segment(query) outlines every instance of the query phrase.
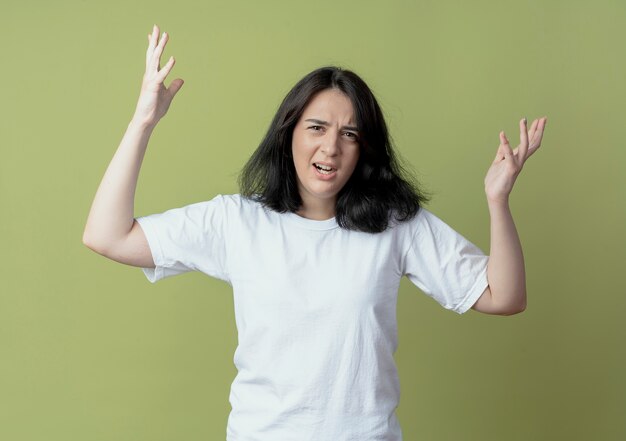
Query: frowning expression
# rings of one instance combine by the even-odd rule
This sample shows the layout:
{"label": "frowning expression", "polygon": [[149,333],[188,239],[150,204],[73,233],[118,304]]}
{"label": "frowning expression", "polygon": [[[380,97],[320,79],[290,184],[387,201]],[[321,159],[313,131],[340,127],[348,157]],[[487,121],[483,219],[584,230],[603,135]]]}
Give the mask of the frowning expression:
{"label": "frowning expression", "polygon": [[326,89],[316,94],[305,108],[293,131],[292,144],[293,158],[298,180],[298,189],[304,205],[324,203],[335,204],[338,192],[343,188],[355,169],[359,156],[359,140],[353,107],[349,97],[337,89]]}

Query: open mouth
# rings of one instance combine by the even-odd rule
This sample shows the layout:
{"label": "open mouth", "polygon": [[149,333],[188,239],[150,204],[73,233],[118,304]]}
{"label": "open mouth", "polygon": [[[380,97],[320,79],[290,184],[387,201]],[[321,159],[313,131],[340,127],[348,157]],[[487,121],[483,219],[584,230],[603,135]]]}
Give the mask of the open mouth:
{"label": "open mouth", "polygon": [[329,175],[336,171],[336,169],[332,167],[326,165],[315,163],[314,162],[314,167],[316,168],[318,172],[325,175]]}

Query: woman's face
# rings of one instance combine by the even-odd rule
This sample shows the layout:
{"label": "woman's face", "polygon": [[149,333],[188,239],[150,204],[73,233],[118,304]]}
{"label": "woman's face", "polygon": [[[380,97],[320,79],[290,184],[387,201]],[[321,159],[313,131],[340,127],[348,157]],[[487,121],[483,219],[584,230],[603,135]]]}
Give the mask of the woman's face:
{"label": "woman's face", "polygon": [[304,110],[302,115],[294,128],[292,140],[292,150],[295,168],[297,174],[299,191],[304,207],[331,207],[334,212],[337,195],[353,173],[359,157],[359,140],[352,103],[344,93],[336,89],[327,89],[315,95]]}

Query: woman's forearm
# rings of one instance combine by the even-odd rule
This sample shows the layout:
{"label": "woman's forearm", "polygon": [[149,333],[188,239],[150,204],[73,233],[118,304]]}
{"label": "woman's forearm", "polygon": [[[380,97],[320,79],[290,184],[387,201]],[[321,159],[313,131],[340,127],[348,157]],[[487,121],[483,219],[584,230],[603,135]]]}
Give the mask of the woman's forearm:
{"label": "woman's forearm", "polygon": [[150,136],[156,124],[145,123],[134,117],[129,124],[120,144],[109,165],[104,175],[94,198],[88,217],[83,236],[83,243],[94,250],[105,251],[127,235],[132,227],[134,219],[134,198],[140,169]]}
{"label": "woman's forearm", "polygon": [[491,223],[490,255],[488,265],[488,278],[493,304],[498,305],[500,309],[514,313],[526,309],[526,289],[524,260],[520,241],[509,206],[508,201],[488,201]]}
{"label": "woman's forearm", "polygon": [[504,132],[499,132],[500,142],[495,158],[485,176],[485,191],[489,208],[491,224],[491,240],[487,274],[490,294],[481,309],[507,314],[513,314],[523,311],[526,307],[526,287],[524,261],[521,245],[509,206],[509,197],[515,181],[521,171],[526,160],[540,147],[547,118],[534,119],[529,129],[526,118],[519,120],[520,143],[513,151]]}

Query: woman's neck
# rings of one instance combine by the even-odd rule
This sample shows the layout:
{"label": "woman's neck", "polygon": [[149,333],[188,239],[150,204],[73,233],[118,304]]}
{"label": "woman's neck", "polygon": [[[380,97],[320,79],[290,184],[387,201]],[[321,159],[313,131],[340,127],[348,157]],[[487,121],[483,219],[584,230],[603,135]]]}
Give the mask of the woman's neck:
{"label": "woman's neck", "polygon": [[307,201],[303,199],[303,204],[297,212],[298,215],[302,217],[314,220],[326,220],[335,216],[335,200],[311,200]]}

